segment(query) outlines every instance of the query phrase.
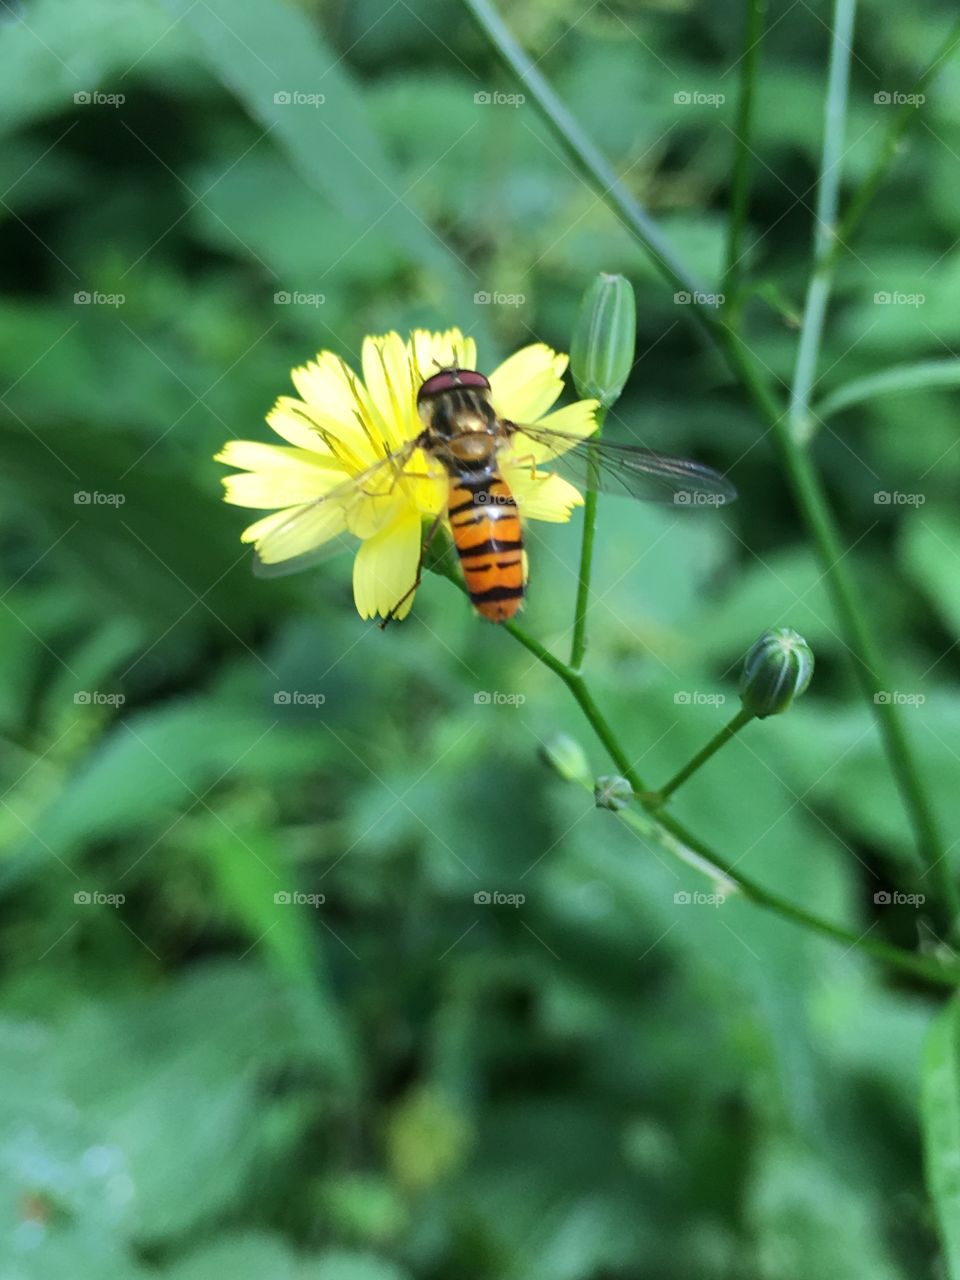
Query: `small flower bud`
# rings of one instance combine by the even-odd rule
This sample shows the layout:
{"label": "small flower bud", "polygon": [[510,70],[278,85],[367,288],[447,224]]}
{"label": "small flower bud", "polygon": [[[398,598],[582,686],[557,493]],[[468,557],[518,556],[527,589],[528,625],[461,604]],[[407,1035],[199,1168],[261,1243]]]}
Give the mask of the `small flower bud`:
{"label": "small flower bud", "polygon": [[590,781],[591,775],[586,755],[578,742],[565,733],[556,733],[542,748],[543,757],[565,781]]}
{"label": "small flower bud", "polygon": [[617,400],[630,374],[635,357],[636,317],[634,290],[624,276],[601,273],[585,292],[571,344],[570,367],[578,394],[584,398],[596,398],[605,409]]}
{"label": "small flower bud", "polygon": [[623,776],[612,775],[599,777],[596,781],[594,788],[594,794],[597,807],[616,811],[624,808],[632,800],[634,793],[631,785]]}
{"label": "small flower bud", "polygon": [[808,687],[814,670],[813,652],[803,637],[790,628],[775,628],[764,633],[755,643],[746,655],[740,683],[740,695],[744,710],[760,719],[787,711],[795,698],[801,695]]}

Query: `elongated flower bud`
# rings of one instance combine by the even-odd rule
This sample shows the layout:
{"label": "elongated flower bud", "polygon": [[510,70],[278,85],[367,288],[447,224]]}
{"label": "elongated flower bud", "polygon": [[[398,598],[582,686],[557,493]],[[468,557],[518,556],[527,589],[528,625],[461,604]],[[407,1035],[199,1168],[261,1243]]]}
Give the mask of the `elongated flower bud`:
{"label": "elongated flower bud", "polygon": [[582,301],[570,349],[570,367],[578,394],[583,398],[596,398],[606,409],[617,400],[630,374],[635,357],[636,315],[634,291],[629,281],[624,276],[601,273],[587,290]]}
{"label": "elongated flower bud", "polygon": [[810,647],[801,635],[789,628],[776,628],[767,631],[757,640],[746,655],[740,685],[740,695],[744,710],[760,719],[785,712],[808,687],[814,670],[814,656]]}
{"label": "elongated flower bud", "polygon": [[541,749],[544,758],[564,780],[581,782],[590,780],[591,776],[587,759],[583,749],[577,741],[565,733],[556,733]]}

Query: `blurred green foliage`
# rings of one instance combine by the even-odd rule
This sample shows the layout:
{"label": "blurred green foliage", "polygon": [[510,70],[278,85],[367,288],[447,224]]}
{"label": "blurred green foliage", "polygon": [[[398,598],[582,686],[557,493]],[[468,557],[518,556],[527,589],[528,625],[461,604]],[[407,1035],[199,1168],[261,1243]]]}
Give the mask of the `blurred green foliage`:
{"label": "blurred green foliage", "polygon": [[[229,436],[268,438],[261,419],[297,364],[324,346],[353,359],[366,332],[456,324],[477,335],[485,367],[529,340],[566,348],[582,291],[598,270],[623,271],[638,289],[638,365],[607,431],[730,469],[743,497],[734,512],[685,518],[601,502],[589,662],[597,693],[652,786],[670,777],[732,711],[740,656],[768,626],[794,626],[816,648],[817,680],[791,715],[748,728],[678,795],[675,810],[754,877],[820,914],[907,946],[937,944],[923,910],[873,902],[879,890],[925,893],[911,838],[801,528],[757,422],[627,233],[578,177],[531,106],[476,102],[475,94],[515,93],[461,7],[428,0],[282,5],[275,0],[9,0],[0,22],[4,295],[0,301],[0,481],[3,493],[0,724],[4,1006],[0,1058],[1,1280],[276,1278],[280,1280],[640,1280],[888,1279],[940,1274],[918,1138],[920,1049],[935,997],[743,903],[676,905],[674,894],[702,887],[541,766],[539,748],[556,730],[582,732],[562,687],[438,577],[425,582],[410,620],[382,634],[355,616],[345,560],[290,582],[253,581],[210,455]],[[564,98],[705,280],[720,278],[742,16],[735,3],[517,0],[507,17]],[[816,444],[888,652],[945,831],[960,826],[958,636],[960,585],[956,395],[937,381],[839,406]],[[960,138],[960,62],[944,62],[841,275],[816,398],[899,361],[951,359],[960,336],[957,172]],[[808,259],[830,7],[776,1],[763,50],[749,269],[760,288],[746,311],[751,344],[778,378],[789,378]],[[875,93],[908,91],[946,32],[950,6],[867,0],[860,16],[844,169],[851,185],[867,172],[890,115]],[[532,528],[528,629],[562,652],[569,642],[579,530]],[[522,907],[474,901],[476,893],[523,894]],[[923,504],[876,503],[876,492],[922,494]],[[519,305],[475,304],[476,292],[520,295]],[[676,103],[681,92],[725,96],[720,106]],[[877,304],[877,293],[922,295],[921,304]],[[476,702],[492,691],[524,695],[522,705]]]}

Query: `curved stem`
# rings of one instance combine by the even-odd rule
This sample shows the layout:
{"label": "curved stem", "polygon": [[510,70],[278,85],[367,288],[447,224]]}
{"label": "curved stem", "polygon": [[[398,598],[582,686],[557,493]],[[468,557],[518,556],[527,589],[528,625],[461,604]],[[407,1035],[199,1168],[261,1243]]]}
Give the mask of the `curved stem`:
{"label": "curved stem", "polygon": [[788,418],[790,432],[802,444],[812,436],[811,393],[816,377],[823,330],[833,277],[833,258],[829,251],[834,241],[844,140],[851,48],[857,0],[836,0],[831,39],[823,149],[817,193],[813,242],[813,268],[808,285],[791,391]]}
{"label": "curved stem", "polygon": [[663,275],[674,287],[693,294],[690,312],[719,345],[727,363],[772,434],[797,506],[816,548],[822,566],[824,580],[844,632],[862,694],[875,716],[888,760],[904,802],[924,862],[936,877],[952,921],[960,917],[960,900],[929,803],[925,783],[902,723],[900,709],[892,702],[875,702],[874,693],[890,687],[882,652],[873,639],[873,631],[851,571],[844,561],[846,553],[820,475],[787,423],[781,404],[740,336],[715,309],[696,301],[700,287],[674,252],[653,219],[632,199],[603,157],[559,100],[512,36],[488,0],[464,0],[501,56],[543,111],[585,175],[653,257]]}
{"label": "curved stem", "polygon": [[[894,967],[937,983],[954,987],[960,985],[960,970],[945,967],[935,961],[853,932],[822,918],[771,892],[744,875],[671,816],[657,811],[656,803],[646,796],[642,782],[624,750],[597,706],[582,676],[564,663],[515,623],[509,621],[502,626],[530,652],[559,676],[570,690],[598,738],[621,774],[629,781],[646,812],[643,816],[630,809],[619,810],[617,816],[645,838],[655,840],[658,845],[712,879],[732,886],[749,901],[786,919],[866,953]],[[582,784],[590,791],[590,784]]]}
{"label": "curved stem", "polygon": [[[586,625],[589,602],[598,493],[596,488],[589,487],[585,495],[582,539],[573,635],[569,666],[578,672],[581,668],[586,648]],[[597,413],[597,427],[592,439],[598,439],[602,432],[606,411],[602,407]],[[590,465],[592,472],[596,465],[596,459],[591,456]]]}
{"label": "curved stem", "polygon": [[745,51],[741,60],[740,90],[735,127],[736,147],[731,194],[731,204],[723,285],[726,303],[732,315],[737,314],[742,259],[744,255],[743,240],[749,205],[751,166],[751,141],[753,121],[753,108],[763,28],[764,0],[745,0],[746,9],[745,28]]}
{"label": "curved stem", "polygon": [[666,785],[648,797],[647,807],[659,807],[694,773],[749,722],[755,717],[742,707],[735,717],[726,725],[681,769],[673,777]]}

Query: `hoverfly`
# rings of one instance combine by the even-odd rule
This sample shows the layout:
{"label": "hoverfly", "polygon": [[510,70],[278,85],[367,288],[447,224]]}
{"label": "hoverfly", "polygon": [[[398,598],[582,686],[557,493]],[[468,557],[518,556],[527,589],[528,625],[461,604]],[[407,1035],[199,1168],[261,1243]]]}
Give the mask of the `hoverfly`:
{"label": "hoverfly", "polygon": [[[501,471],[501,459],[509,453],[515,462],[530,462],[534,470],[542,464],[584,488],[646,500],[695,505],[733,501],[736,489],[718,472],[695,462],[661,455],[640,447],[572,435],[535,425],[517,424],[498,417],[491,402],[489,381],[483,373],[450,365],[427,378],[418,389],[417,406],[423,429],[416,437],[301,510],[268,534],[259,546],[255,570],[260,576],[273,577],[298,571],[330,555],[327,547],[286,558],[285,545],[302,545],[302,537],[312,526],[321,533],[335,503],[342,512],[365,497],[386,497],[394,488],[377,491],[376,485],[393,471],[396,483],[404,479],[404,469],[418,449],[444,469],[449,485],[447,502],[426,535],[423,551],[444,519],[448,523],[472,606],[485,618],[497,624],[513,617],[522,605],[526,587],[523,532],[517,504]],[[420,568],[414,582],[389,613],[387,622],[420,584]]]}

